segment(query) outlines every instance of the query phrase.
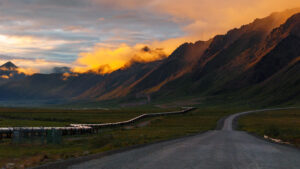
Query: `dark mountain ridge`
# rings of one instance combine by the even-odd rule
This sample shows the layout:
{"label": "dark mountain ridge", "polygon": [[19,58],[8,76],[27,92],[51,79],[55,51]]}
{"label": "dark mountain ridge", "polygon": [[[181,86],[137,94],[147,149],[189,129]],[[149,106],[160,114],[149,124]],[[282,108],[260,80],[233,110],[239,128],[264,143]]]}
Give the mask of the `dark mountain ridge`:
{"label": "dark mountain ridge", "polygon": [[25,78],[26,75],[24,73],[20,72],[19,71],[17,66],[11,62],[10,61],[0,66],[0,85],[5,83],[9,80],[17,80]]}
{"label": "dark mountain ridge", "polygon": [[16,65],[9,61],[10,62],[7,62],[1,66],[0,67],[1,70],[5,70],[3,69],[8,70],[16,70],[18,67]]}
{"label": "dark mountain ridge", "polygon": [[[69,100],[80,100],[101,101],[121,98],[125,100],[134,99],[148,99],[174,98],[188,96],[203,97],[226,96],[233,96],[237,99],[243,99],[255,101],[270,105],[289,102],[290,103],[299,103],[300,83],[300,57],[300,9],[293,9],[278,13],[274,13],[265,18],[257,19],[253,22],[237,29],[233,29],[224,35],[218,35],[208,41],[199,41],[195,43],[185,43],[180,46],[168,57],[161,60],[148,63],[134,63],[130,66],[116,71],[109,74],[101,75],[90,72],[91,73],[78,74],[70,72],[68,68],[57,69],[56,73],[46,75],[44,74],[37,74],[16,80],[10,80],[4,83],[0,84],[0,99],[48,99],[63,98]],[[62,73],[68,71],[68,76]],[[11,63],[6,66],[14,67]]]}

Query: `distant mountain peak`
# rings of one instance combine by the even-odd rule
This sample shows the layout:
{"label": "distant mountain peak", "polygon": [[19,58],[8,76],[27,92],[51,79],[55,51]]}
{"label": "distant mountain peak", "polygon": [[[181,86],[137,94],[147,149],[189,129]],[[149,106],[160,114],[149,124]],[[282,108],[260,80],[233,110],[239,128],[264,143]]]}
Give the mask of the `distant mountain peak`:
{"label": "distant mountain peak", "polygon": [[7,62],[1,66],[0,67],[1,69],[12,70],[16,70],[14,69],[18,68],[15,64],[10,61]]}
{"label": "distant mountain peak", "polygon": [[70,67],[54,67],[52,71],[52,73],[57,73],[61,74],[66,73],[72,73],[72,71]]}

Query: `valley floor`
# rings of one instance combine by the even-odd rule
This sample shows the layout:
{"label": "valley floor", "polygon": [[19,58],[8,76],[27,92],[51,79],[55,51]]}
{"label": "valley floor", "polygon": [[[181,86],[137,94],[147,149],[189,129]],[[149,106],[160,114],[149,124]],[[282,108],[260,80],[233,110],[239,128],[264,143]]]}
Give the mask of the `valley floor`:
{"label": "valley floor", "polygon": [[[9,139],[4,139],[0,140],[0,167],[13,168],[26,168],[32,166],[36,166],[54,161],[104,152],[112,150],[117,150],[123,148],[177,138],[202,132],[215,129],[217,124],[220,119],[234,113],[241,112],[249,108],[228,109],[219,107],[197,107],[199,108],[186,114],[170,116],[165,116],[145,119],[130,126],[108,129],[103,129],[99,134],[75,136],[63,136],[61,144],[42,144],[38,141],[32,141],[20,144],[15,144]],[[287,141],[299,146],[300,109],[292,109],[290,110],[281,110],[262,112],[242,116],[239,121],[239,128],[246,131],[256,133],[261,136],[266,135]],[[139,113],[136,112],[145,112],[146,109],[138,111],[121,110],[110,114],[107,112],[99,112],[92,118],[94,112],[85,111],[85,116],[80,116],[78,111],[69,111],[64,116],[57,111],[51,113],[38,110],[34,111],[30,110],[33,119],[40,118],[49,118],[49,116],[56,117],[53,121],[63,125],[67,122],[66,117],[70,117],[70,120],[80,120],[107,121],[114,121],[126,119]],[[11,114],[14,117],[23,113],[13,110],[14,113],[2,113],[10,111],[6,110],[0,114],[5,115]],[[0,124],[10,122],[2,118]],[[42,121],[40,123],[47,124],[49,121]],[[156,109],[150,112],[163,111]],[[11,123],[12,127],[18,123]],[[14,118],[7,118],[13,120],[17,120]],[[19,116],[22,117],[29,117],[27,116]]]}
{"label": "valley floor", "polygon": [[250,133],[254,133],[262,137],[267,136],[275,139],[279,139],[283,141],[283,142],[287,142],[292,144],[300,148],[300,108],[295,108],[297,109],[282,110],[262,112],[247,115],[240,118],[238,125],[239,129],[246,131]]}
{"label": "valley floor", "polygon": [[[131,126],[102,130],[99,134],[78,136],[64,136],[61,144],[41,144],[38,142],[31,141],[23,144],[14,144],[11,140],[5,139],[0,141],[0,166],[4,166],[14,168],[25,168],[31,166],[35,166],[53,161],[103,152],[118,149],[135,145],[145,144],[184,136],[209,130],[214,129],[219,119],[237,111],[235,110],[226,110],[228,111],[212,108],[208,108],[206,109],[198,109],[183,115],[165,116],[146,119]],[[97,118],[101,119],[100,114]],[[105,112],[104,115],[108,115]]]}

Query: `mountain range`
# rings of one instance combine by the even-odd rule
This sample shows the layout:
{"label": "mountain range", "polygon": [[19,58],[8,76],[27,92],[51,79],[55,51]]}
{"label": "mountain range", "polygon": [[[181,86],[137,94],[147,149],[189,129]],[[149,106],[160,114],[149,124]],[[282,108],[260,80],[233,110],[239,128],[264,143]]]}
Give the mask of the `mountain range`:
{"label": "mountain range", "polygon": [[17,66],[9,62],[0,67],[0,100],[48,99],[64,99],[70,101],[79,101],[83,100],[97,102],[119,99],[129,101],[143,100],[147,102],[159,100],[189,97],[212,99],[220,98],[226,100],[251,102],[264,105],[295,104],[300,103],[300,9],[293,9],[282,12],[274,13],[267,17],[255,20],[251,23],[229,31],[224,35],[218,35],[207,41],[198,41],[194,43],[185,43],[180,46],[168,57],[161,60],[146,63],[137,62],[108,74],[103,75],[90,72],[80,74],[71,72],[69,68],[57,68],[54,74],[36,74],[28,76],[17,71]]}
{"label": "mountain range", "polygon": [[18,71],[18,67],[10,61],[6,63],[1,66],[0,67],[0,84],[4,83],[10,80],[11,79],[21,79],[25,78],[25,74]]}

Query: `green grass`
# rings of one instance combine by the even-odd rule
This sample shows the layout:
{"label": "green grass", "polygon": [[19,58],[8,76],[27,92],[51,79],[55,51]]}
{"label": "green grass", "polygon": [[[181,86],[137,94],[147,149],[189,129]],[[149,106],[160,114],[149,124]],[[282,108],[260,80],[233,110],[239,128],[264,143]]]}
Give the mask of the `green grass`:
{"label": "green grass", "polygon": [[17,168],[19,168],[37,165],[51,161],[62,159],[107,151],[121,148],[136,145],[171,139],[205,131],[210,130],[215,128],[217,122],[220,118],[232,113],[236,112],[236,110],[230,110],[224,111],[223,109],[207,108],[206,109],[202,108],[193,111],[186,114],[180,115],[167,116],[145,119],[144,121],[150,121],[149,125],[143,126],[135,125],[135,126],[101,130],[100,134],[79,136],[67,136],[63,137],[63,143],[59,145],[26,144],[22,145],[13,144],[10,140],[3,140],[0,144],[0,167],[8,163],[14,163]]}
{"label": "green grass", "polygon": [[43,126],[64,126],[68,125],[72,123],[101,123],[114,122],[126,120],[135,117],[144,113],[152,113],[166,111],[172,111],[180,109],[178,108],[171,108],[165,109],[157,108],[151,107],[153,108],[145,108],[142,107],[138,108],[128,108],[124,109],[124,108],[104,110],[68,110],[60,109],[62,110],[50,109],[32,109],[26,108],[28,109],[20,108],[0,108],[0,127],[8,127]]}
{"label": "green grass", "polygon": [[273,138],[280,139],[286,142],[288,142],[300,147],[300,109],[291,109],[287,110],[282,110],[262,112],[251,114],[244,116],[239,119],[238,126],[240,130],[244,130],[248,132],[258,134],[256,135],[262,136],[266,135]]}

